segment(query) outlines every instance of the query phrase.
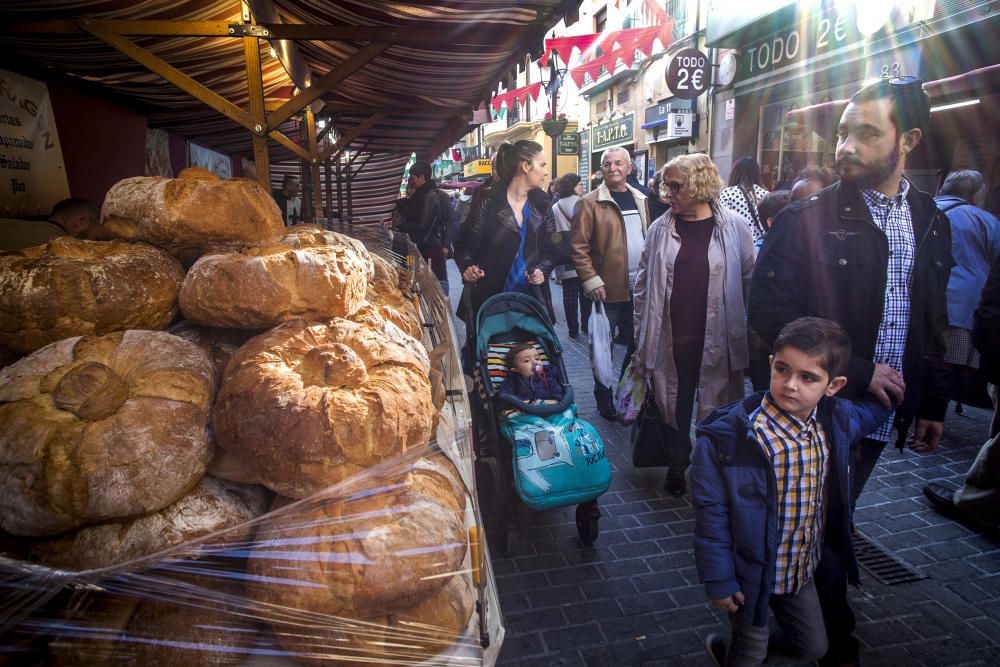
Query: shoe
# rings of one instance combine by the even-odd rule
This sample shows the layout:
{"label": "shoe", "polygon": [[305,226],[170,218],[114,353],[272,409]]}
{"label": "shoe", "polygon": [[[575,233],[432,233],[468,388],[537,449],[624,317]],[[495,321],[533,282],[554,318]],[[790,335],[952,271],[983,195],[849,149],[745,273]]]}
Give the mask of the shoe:
{"label": "shoe", "polygon": [[577,339],[579,335],[579,332],[575,331],[570,331],[568,335],[572,339]]}
{"label": "shoe", "polygon": [[666,491],[672,496],[678,498],[682,497],[686,491],[686,484],[683,470],[678,470],[668,469],[666,480]]}
{"label": "shoe", "polygon": [[614,408],[598,408],[598,411],[601,417],[608,421],[613,422],[617,422],[617,414]]}
{"label": "shoe", "polygon": [[705,650],[709,657],[716,667],[724,667],[726,654],[727,642],[722,636],[715,633],[710,633],[705,640]]}
{"label": "shoe", "polygon": [[943,485],[931,482],[923,487],[923,492],[934,508],[942,514],[953,517],[958,515],[958,510],[954,501],[954,490]]}

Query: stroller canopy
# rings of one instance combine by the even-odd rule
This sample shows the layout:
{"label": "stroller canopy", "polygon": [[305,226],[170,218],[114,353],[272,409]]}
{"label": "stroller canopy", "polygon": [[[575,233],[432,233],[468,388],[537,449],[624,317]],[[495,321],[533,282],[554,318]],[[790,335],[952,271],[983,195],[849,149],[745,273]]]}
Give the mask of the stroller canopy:
{"label": "stroller canopy", "polygon": [[542,344],[551,355],[561,355],[562,348],[545,308],[537,299],[525,294],[508,292],[495,295],[486,300],[479,310],[476,319],[476,356],[481,359],[486,355],[489,343],[497,335],[519,329]]}

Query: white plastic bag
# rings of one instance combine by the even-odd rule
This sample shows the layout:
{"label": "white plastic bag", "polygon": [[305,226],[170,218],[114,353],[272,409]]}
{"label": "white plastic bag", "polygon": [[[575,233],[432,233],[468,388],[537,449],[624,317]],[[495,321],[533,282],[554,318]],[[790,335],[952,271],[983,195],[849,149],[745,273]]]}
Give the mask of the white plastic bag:
{"label": "white plastic bag", "polygon": [[595,380],[601,384],[608,387],[613,386],[614,381],[611,328],[603,306],[603,302],[595,300],[593,313],[590,319],[590,351],[591,363]]}

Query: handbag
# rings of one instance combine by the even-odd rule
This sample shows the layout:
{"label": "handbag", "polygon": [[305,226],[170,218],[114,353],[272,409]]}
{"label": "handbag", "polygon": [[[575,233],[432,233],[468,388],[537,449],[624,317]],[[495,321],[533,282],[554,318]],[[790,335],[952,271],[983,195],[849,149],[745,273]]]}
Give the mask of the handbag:
{"label": "handbag", "polygon": [[762,237],[768,232],[763,226],[758,215],[756,204],[752,202],[748,193],[740,186],[738,189],[743,196],[753,220],[753,222],[759,231]]}
{"label": "handbag", "polygon": [[664,467],[669,465],[667,454],[667,444],[669,436],[667,428],[663,422],[650,386],[646,393],[646,400],[632,429],[631,437],[633,466],[637,468],[658,467]]}

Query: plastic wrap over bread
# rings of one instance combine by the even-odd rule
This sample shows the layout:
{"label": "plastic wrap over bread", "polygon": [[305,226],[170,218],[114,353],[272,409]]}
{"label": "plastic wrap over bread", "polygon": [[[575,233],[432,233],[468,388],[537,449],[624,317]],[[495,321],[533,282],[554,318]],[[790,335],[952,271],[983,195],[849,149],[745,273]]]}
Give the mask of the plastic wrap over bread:
{"label": "plastic wrap over bread", "polygon": [[262,487],[206,478],[185,498],[157,513],[119,523],[85,527],[57,536],[26,541],[22,553],[0,556],[0,575],[8,587],[16,581],[20,594],[4,596],[0,610],[13,624],[2,639],[4,651],[18,664],[89,665],[346,665],[375,664],[480,665],[482,660],[469,534],[475,519],[471,497],[453,463],[435,447],[425,445],[299,501],[274,494]]}

